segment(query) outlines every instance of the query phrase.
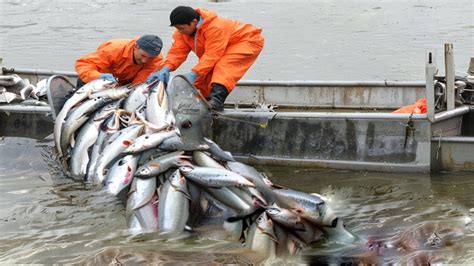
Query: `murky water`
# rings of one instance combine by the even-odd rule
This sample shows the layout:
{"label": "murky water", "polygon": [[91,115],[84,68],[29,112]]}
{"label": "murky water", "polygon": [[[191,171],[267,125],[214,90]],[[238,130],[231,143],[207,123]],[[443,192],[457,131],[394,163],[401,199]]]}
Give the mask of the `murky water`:
{"label": "murky water", "polygon": [[[225,16],[250,22],[263,28],[267,45],[258,60],[246,75],[245,79],[274,80],[424,80],[424,53],[430,48],[438,52],[438,65],[442,70],[442,47],[445,42],[454,42],[456,69],[466,71],[469,56],[474,56],[474,3],[469,0],[455,1],[295,1],[233,1],[221,3],[200,2],[200,6],[213,9]],[[93,189],[82,182],[66,178],[54,159],[51,140],[41,142],[20,138],[0,138],[0,263],[83,263],[87,264],[177,262],[212,263],[250,263],[255,261],[254,254],[247,252],[236,241],[227,241],[223,230],[204,230],[192,235],[165,236],[154,233],[136,235],[127,229],[122,203],[116,198]],[[417,174],[397,174],[354,172],[315,169],[259,168],[268,173],[275,183],[308,192],[316,192],[328,197],[331,206],[345,222],[347,227],[362,239],[387,239],[424,221],[452,224],[465,230],[463,237],[448,247],[415,251],[393,251],[375,255],[362,244],[348,245],[324,243],[294,258],[286,258],[284,262],[409,262],[416,258],[423,262],[438,255],[445,263],[474,264],[474,235],[472,223],[464,228],[463,223],[474,215],[474,173],[445,173],[434,176],[421,176]],[[65,70],[72,70],[76,58],[94,49],[101,42],[111,38],[121,38],[152,33],[159,34],[165,42],[165,53],[171,42],[172,28],[167,26],[169,13],[178,3],[140,0],[118,1],[28,1],[0,0],[0,53],[5,65],[13,67]],[[179,70],[185,72],[196,60],[192,58]],[[180,4],[196,5],[191,1]]]}
{"label": "murky water", "polygon": [[[155,232],[138,234],[127,230],[123,205],[117,198],[93,189],[86,184],[65,177],[52,155],[53,149],[51,140],[39,141],[21,138],[3,138],[0,142],[0,263],[85,263],[89,264],[118,263],[190,262],[197,263],[253,263],[256,255],[243,249],[239,242],[230,240],[224,231],[218,228],[201,228],[196,234],[164,235]],[[416,174],[398,174],[354,172],[318,169],[300,169],[284,167],[258,168],[267,173],[274,183],[307,192],[319,193],[327,197],[329,204],[345,223],[347,228],[360,238],[360,243],[346,245],[324,241],[312,249],[290,258],[281,258],[284,263],[373,262],[406,262],[417,256],[429,262],[429,256],[437,256],[447,263],[474,263],[474,225],[463,226],[474,216],[474,175],[462,173],[446,173],[430,177]],[[463,229],[462,237],[451,245],[440,248],[417,251],[395,251],[378,255],[371,254],[364,244],[370,239],[388,239],[392,236],[424,221],[434,221],[438,224],[447,224]]]}
{"label": "murky water", "polygon": [[[474,1],[467,0],[448,1],[444,0],[398,1],[331,1],[327,0],[319,1],[300,0],[294,1],[227,1],[219,3],[184,1],[119,0],[73,1],[45,0],[1,0],[0,5],[0,57],[4,57],[4,64],[13,67],[65,70],[73,70],[75,59],[93,50],[102,42],[111,38],[126,38],[143,34],[158,34],[164,40],[165,54],[171,43],[171,35],[174,28],[169,27],[169,12],[178,5],[197,5],[215,10],[221,15],[252,23],[262,28],[267,43],[257,61],[244,78],[263,80],[425,80],[425,52],[432,49],[437,52],[439,69],[444,70],[443,45],[447,42],[453,42],[456,70],[465,72],[469,63],[469,57],[474,57]],[[185,73],[195,61],[191,60],[178,70]]]}

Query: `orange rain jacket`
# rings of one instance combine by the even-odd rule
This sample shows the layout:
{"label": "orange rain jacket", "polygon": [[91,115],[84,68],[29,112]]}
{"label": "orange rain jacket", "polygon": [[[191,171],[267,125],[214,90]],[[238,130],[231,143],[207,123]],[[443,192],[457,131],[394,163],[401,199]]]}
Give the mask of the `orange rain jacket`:
{"label": "orange rain jacket", "polygon": [[212,83],[217,83],[226,87],[229,92],[233,89],[238,81],[252,65],[263,48],[264,44],[264,39],[261,34],[262,29],[256,27],[250,24],[246,24],[235,20],[220,17],[215,13],[208,10],[197,8],[196,10],[199,14],[202,20],[196,30],[195,36],[189,36],[176,31],[173,35],[174,42],[167,55],[164,65],[169,67],[171,71],[176,70],[186,59],[190,51],[193,51],[200,60],[192,69],[198,76],[194,84],[206,98],[210,93]]}
{"label": "orange rain jacket", "polygon": [[406,113],[410,114],[412,113],[416,114],[427,113],[427,99],[425,98],[421,98],[415,103],[410,105],[404,106],[392,112],[393,113]]}
{"label": "orange rain jacket", "polygon": [[131,82],[135,84],[143,82],[153,72],[161,69],[162,59],[162,54],[159,55],[151,59],[145,64],[139,65],[134,63],[133,58],[133,49],[136,41],[139,37],[132,39],[116,39],[110,40],[100,45],[97,50],[87,55],[80,58],[76,61],[75,67],[80,79],[86,83],[99,78],[101,73],[111,73],[119,80],[120,86]]}

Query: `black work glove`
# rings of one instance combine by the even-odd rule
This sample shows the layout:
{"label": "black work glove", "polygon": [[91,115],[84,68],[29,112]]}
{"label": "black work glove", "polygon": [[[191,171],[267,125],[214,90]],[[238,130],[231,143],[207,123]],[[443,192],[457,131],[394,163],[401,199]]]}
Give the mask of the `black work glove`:
{"label": "black work glove", "polygon": [[211,107],[211,111],[215,111],[220,112],[224,110],[224,103],[229,93],[227,89],[223,86],[219,84],[212,86],[211,93],[209,97],[209,101],[208,101]]}

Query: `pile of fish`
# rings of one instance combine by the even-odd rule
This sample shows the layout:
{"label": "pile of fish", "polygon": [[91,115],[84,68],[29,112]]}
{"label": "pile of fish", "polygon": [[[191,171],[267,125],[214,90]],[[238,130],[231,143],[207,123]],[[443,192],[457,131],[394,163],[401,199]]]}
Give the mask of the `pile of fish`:
{"label": "pile of fish", "polygon": [[[83,86],[65,103],[55,122],[54,137],[57,151],[72,176],[83,178],[110,193],[126,199],[126,217],[129,228],[148,231],[156,230],[169,233],[192,231],[201,226],[212,224],[223,226],[232,237],[243,242],[245,246],[267,257],[294,253],[317,242],[339,230],[345,231],[335,215],[329,209],[321,196],[281,187],[272,183],[266,176],[250,166],[236,161],[229,152],[224,151],[210,139],[202,137],[200,142],[187,142],[183,130],[192,126],[192,119],[182,120],[182,114],[177,115],[171,105],[181,108],[180,100],[186,101],[190,98],[173,98],[174,104],[168,94],[174,84],[184,84],[174,81],[185,77],[175,76],[167,87],[162,82],[118,87],[113,82],[97,79]],[[190,100],[202,105],[204,100],[197,97]],[[202,130],[198,127],[195,135],[200,136]],[[195,90],[187,81],[191,90]]]}
{"label": "pile of fish", "polygon": [[32,85],[28,79],[23,79],[14,73],[13,75],[0,75],[0,103],[20,103],[20,101],[22,105],[34,105],[47,106],[46,97],[47,91],[46,87],[47,79],[41,80],[35,85]]}

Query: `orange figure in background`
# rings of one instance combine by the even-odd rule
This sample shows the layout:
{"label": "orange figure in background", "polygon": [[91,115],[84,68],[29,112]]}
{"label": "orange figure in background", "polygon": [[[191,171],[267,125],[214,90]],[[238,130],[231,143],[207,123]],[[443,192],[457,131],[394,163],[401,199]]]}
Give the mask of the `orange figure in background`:
{"label": "orange figure in background", "polygon": [[392,112],[393,113],[405,113],[412,114],[410,113],[416,114],[427,113],[427,99],[425,98],[420,98],[416,103],[402,107]]}

